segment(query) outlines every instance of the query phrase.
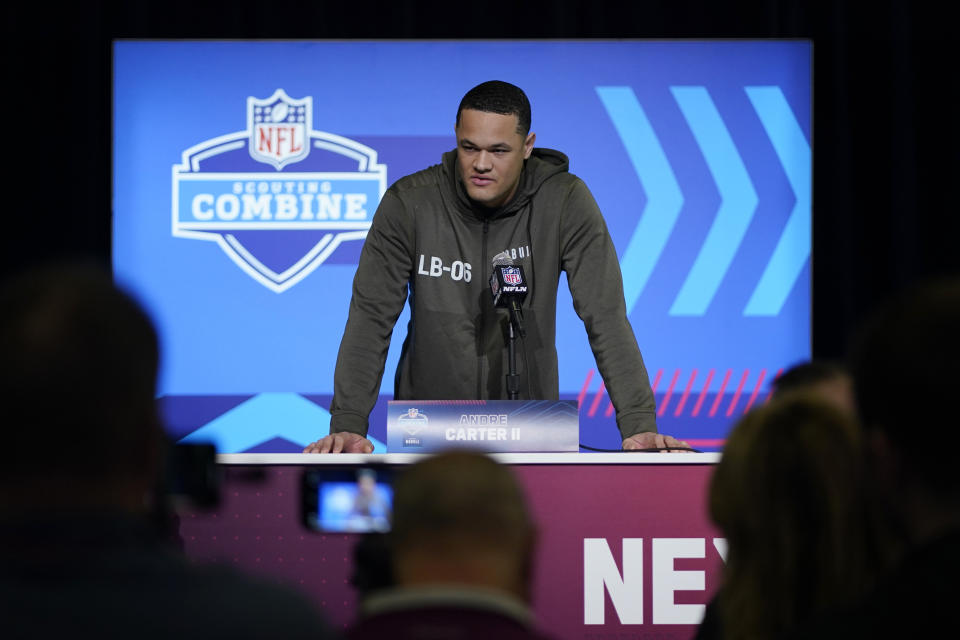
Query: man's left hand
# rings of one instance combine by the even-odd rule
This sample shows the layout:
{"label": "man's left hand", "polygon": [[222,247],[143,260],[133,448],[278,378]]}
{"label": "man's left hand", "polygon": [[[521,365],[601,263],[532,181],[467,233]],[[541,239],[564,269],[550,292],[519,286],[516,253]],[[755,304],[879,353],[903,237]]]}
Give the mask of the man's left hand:
{"label": "man's left hand", "polygon": [[622,450],[652,449],[660,449],[662,453],[676,453],[689,452],[690,447],[686,441],[681,441],[676,439],[671,436],[652,432],[641,432],[623,440],[622,446]]}

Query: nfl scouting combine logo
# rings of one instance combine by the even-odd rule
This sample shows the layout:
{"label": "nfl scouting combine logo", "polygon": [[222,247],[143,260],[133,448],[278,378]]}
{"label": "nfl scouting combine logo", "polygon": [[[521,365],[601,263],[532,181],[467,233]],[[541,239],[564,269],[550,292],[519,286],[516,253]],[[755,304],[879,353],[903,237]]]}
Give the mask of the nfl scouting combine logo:
{"label": "nfl scouting combine logo", "polygon": [[377,151],[350,139],[312,129],[312,98],[291,99],[281,88],[265,99],[247,97],[247,130],[209,139],[183,151],[181,164],[173,166],[172,199],[172,234],[177,237],[216,242],[232,261],[260,284],[280,294],[299,282],[342,247],[358,252],[386,186],[386,166],[377,163]]}

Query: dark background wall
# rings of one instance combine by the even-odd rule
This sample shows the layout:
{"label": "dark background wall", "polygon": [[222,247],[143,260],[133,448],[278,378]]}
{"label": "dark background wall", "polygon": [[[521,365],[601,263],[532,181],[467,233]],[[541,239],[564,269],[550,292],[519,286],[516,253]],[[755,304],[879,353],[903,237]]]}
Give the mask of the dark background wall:
{"label": "dark background wall", "polygon": [[0,146],[8,156],[3,176],[3,272],[47,259],[81,255],[109,265],[111,205],[111,43],[113,38],[281,38],[285,39],[430,38],[810,38],[814,43],[814,118],[813,343],[816,357],[842,358],[852,332],[872,307],[899,287],[925,277],[959,273],[956,253],[958,208],[950,195],[958,168],[957,55],[948,34],[947,10],[927,1],[830,2],[791,0],[660,0],[624,3],[572,0],[549,2],[414,2],[194,1],[85,2],[58,9],[28,1],[5,8],[3,48],[7,90]]}

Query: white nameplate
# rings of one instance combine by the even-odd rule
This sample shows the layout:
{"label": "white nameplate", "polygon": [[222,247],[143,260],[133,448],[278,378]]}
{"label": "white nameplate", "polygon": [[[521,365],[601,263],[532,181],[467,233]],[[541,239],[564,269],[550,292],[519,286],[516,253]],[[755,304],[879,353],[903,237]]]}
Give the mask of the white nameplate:
{"label": "white nameplate", "polygon": [[453,401],[434,400],[430,401],[390,401],[388,405],[387,426],[387,453],[428,453],[453,448],[468,448],[489,452],[579,452],[579,412],[576,400],[475,400]]}

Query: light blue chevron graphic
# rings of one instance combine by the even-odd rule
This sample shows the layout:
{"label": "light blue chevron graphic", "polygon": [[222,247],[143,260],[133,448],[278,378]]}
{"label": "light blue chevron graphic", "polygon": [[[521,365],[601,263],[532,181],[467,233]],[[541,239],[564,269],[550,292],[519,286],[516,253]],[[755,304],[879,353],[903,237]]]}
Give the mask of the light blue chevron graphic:
{"label": "light blue chevron graphic", "polygon": [[703,155],[721,196],[721,204],[695,262],[670,310],[670,316],[701,316],[706,312],[742,242],[758,203],[758,197],[744,165],[730,134],[704,86],[670,87]]}
{"label": "light blue chevron graphic", "polygon": [[647,202],[621,260],[627,311],[631,312],[643,290],[670,236],[683,204],[683,196],[664,151],[632,88],[624,86],[596,87],[596,91],[611,119],[625,147],[634,169],[647,196]]}
{"label": "light blue chevron graphic", "polygon": [[776,86],[758,86],[744,88],[756,111],[779,159],[796,198],[795,204],[775,249],[744,311],[744,316],[777,316],[780,311],[809,257],[811,249],[811,200],[812,196],[810,147],[781,89]]}
{"label": "light blue chevron graphic", "polygon": [[[215,445],[218,453],[239,453],[268,440],[279,437],[304,446],[329,433],[330,415],[328,411],[295,393],[262,393],[233,408],[179,441],[186,443],[210,442]],[[386,448],[383,443],[371,438],[375,448],[373,453],[386,453]]]}

